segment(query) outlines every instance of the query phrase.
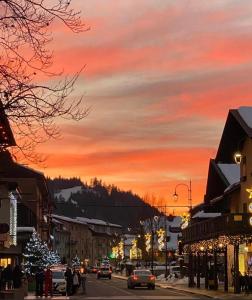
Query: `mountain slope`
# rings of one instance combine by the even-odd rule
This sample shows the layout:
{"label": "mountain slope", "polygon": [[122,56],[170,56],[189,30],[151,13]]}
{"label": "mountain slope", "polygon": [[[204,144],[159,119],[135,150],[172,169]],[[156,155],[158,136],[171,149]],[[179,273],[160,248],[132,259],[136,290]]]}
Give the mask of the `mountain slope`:
{"label": "mountain slope", "polygon": [[90,185],[85,184],[76,178],[64,179],[66,178],[60,178],[52,179],[48,178],[48,183],[50,191],[54,198],[55,208],[55,213],[71,217],[84,217],[100,219],[113,223],[122,225],[125,229],[129,227],[133,229],[139,227],[139,221],[160,214],[158,210],[145,203],[141,198],[130,191],[122,191],[115,186],[107,186],[99,180],[93,179]]}

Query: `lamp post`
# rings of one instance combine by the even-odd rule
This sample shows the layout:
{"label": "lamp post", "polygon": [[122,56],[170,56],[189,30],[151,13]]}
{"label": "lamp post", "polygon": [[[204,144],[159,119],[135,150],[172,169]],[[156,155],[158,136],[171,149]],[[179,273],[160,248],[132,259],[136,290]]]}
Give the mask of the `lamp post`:
{"label": "lamp post", "polygon": [[155,226],[154,228],[154,224],[156,225],[156,221],[157,222],[159,218],[158,216],[153,216],[155,217],[151,218],[151,233],[152,231],[151,239],[152,237],[151,246],[151,270],[153,275],[153,271],[154,257],[154,237],[156,226]]}
{"label": "lamp post", "polygon": [[177,188],[180,186],[185,186],[187,188],[188,194],[188,206],[191,211],[192,207],[192,195],[191,180],[189,181],[189,185],[184,183],[180,183],[175,186],[175,190],[173,196],[176,200],[178,199]]}
{"label": "lamp post", "polygon": [[166,206],[165,209],[165,219],[164,217],[165,225],[165,277],[167,281],[168,271],[168,262],[167,249],[168,251],[167,244],[168,240],[167,239],[167,219],[166,210]]}

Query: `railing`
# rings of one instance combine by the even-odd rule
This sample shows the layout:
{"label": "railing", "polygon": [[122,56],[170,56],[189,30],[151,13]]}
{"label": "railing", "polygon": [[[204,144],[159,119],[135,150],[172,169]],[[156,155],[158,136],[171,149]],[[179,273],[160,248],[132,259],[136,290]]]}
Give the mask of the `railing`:
{"label": "railing", "polygon": [[250,224],[250,217],[252,217],[252,214],[240,213],[235,214],[227,214],[217,217],[204,220],[198,222],[192,223],[186,228],[182,231],[182,235],[183,243],[186,244],[208,239],[215,238],[221,235],[227,235],[248,234],[252,234],[252,227]]}

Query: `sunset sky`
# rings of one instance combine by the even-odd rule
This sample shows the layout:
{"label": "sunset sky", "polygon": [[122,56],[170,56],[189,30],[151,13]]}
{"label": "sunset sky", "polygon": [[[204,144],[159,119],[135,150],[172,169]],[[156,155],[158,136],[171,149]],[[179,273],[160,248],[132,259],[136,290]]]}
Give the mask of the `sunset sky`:
{"label": "sunset sky", "polygon": [[[194,0],[73,0],[73,6],[82,11],[83,21],[92,28],[87,32],[77,35],[60,26],[55,26],[54,40],[51,46],[54,51],[54,69],[59,70],[64,69],[66,74],[72,74],[86,65],[76,85],[74,96],[84,95],[83,105],[91,108],[90,115],[79,123],[60,121],[62,136],[60,140],[47,142],[38,149],[42,153],[48,155],[47,166],[43,171],[48,176],[79,176],[85,181],[89,182],[90,178],[97,177],[109,184],[115,184],[122,189],[130,190],[142,196],[146,194],[155,195],[162,204],[174,205],[172,194],[177,183],[192,183],[193,205],[201,202],[204,197],[209,159],[214,158],[229,109],[252,104],[252,1]],[[187,204],[187,189],[182,186],[178,189],[180,204]]]}

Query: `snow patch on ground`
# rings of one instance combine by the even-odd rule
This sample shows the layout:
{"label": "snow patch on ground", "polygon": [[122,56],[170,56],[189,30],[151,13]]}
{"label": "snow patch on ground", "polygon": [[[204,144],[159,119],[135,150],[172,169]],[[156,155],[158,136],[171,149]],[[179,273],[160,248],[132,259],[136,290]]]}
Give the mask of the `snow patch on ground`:
{"label": "snow patch on ground", "polygon": [[[71,196],[71,194],[75,194],[80,192],[84,189],[83,188],[82,186],[77,186],[70,188],[66,189],[62,189],[61,191],[54,194],[55,197],[57,197],[57,199],[63,201],[67,202]],[[76,203],[77,205],[77,202]]]}

